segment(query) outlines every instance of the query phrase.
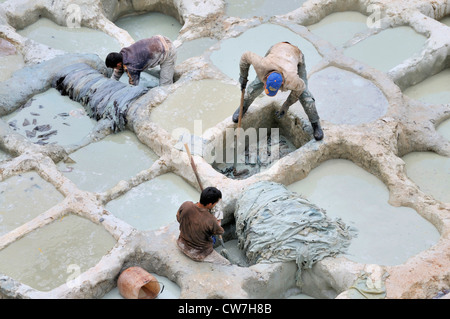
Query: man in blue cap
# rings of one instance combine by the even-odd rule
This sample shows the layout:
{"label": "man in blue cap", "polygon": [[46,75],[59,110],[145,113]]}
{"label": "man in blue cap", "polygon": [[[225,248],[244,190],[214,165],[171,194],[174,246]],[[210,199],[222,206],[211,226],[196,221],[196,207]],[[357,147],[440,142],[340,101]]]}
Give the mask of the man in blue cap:
{"label": "man in blue cap", "polygon": [[[248,74],[250,65],[253,66],[257,75],[254,81],[250,84],[245,93],[243,109],[244,114],[255,99],[264,91],[269,96],[275,96],[279,90],[284,91],[292,91],[287,99],[283,104],[280,110],[276,112],[276,116],[280,118],[284,116],[292,104],[299,100],[312,125],[314,138],[317,140],[323,139],[323,132],[319,122],[320,118],[316,109],[314,98],[308,89],[304,57],[300,49],[288,42],[280,42],[271,47],[264,58],[252,52],[248,51],[241,56],[240,63],[240,76],[239,81],[241,85],[241,90],[246,90]],[[239,118],[240,107],[233,114],[233,122],[237,123]]]}

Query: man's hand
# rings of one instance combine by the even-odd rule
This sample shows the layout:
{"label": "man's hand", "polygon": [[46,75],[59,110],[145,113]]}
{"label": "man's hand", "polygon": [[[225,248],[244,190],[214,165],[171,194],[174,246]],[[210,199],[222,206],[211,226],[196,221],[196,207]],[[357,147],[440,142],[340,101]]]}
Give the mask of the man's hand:
{"label": "man's hand", "polygon": [[247,82],[248,82],[247,78],[245,78],[241,76],[239,78],[239,82],[241,85],[241,91],[245,90],[246,88]]}
{"label": "man's hand", "polygon": [[275,114],[278,119],[280,119],[285,115],[285,111],[283,110],[279,111],[276,111]]}

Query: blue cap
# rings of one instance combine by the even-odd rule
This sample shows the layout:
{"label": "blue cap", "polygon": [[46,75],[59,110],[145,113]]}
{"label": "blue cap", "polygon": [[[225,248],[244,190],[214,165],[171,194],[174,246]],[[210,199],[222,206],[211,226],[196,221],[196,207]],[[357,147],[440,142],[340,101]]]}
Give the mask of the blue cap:
{"label": "blue cap", "polygon": [[283,79],[281,74],[276,72],[271,72],[267,78],[265,87],[265,91],[266,95],[271,96],[275,96],[277,93],[283,82]]}

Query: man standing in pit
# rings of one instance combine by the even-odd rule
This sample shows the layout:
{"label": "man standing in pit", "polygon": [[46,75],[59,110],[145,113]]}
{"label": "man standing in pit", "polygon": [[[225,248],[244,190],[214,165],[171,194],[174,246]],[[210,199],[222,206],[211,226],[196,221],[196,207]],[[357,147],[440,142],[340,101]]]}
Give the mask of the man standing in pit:
{"label": "man standing in pit", "polygon": [[[252,102],[265,90],[266,95],[273,97],[277,94],[278,90],[285,91],[291,91],[287,99],[283,104],[280,110],[275,113],[278,118],[283,117],[288,110],[290,106],[299,100],[305,111],[312,125],[314,138],[317,140],[323,139],[323,132],[319,120],[319,116],[315,104],[315,100],[308,88],[304,56],[299,48],[287,42],[281,42],[272,46],[268,51],[264,58],[252,52],[248,51],[243,54],[240,60],[240,76],[239,81],[241,85],[241,90],[246,90],[248,74],[250,65],[253,65],[257,76],[254,81],[250,84],[245,94],[243,109],[243,115],[247,111]],[[238,123],[240,107],[234,113],[232,118],[233,122]]]}

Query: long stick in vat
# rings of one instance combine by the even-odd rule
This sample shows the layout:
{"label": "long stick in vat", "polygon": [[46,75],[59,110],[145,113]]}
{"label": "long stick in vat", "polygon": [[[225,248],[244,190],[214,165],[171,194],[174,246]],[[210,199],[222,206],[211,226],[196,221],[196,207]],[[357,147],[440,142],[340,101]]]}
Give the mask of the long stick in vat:
{"label": "long stick in vat", "polygon": [[203,191],[203,187],[199,177],[195,163],[191,154],[188,146],[187,143],[184,143],[184,145],[190,160],[191,166],[193,170],[198,183],[200,187],[201,191]]}
{"label": "long stick in vat", "polygon": [[240,171],[237,171],[237,153],[238,149],[239,137],[240,132],[243,113],[243,107],[244,101],[245,89],[242,89],[241,93],[240,106],[240,111],[239,113],[237,131],[235,136],[234,145],[235,149],[234,150],[234,154],[233,175],[237,176],[248,173],[248,170],[245,169]]}
{"label": "long stick in vat", "polygon": [[241,93],[240,106],[240,110],[238,119],[238,123],[237,140],[239,136],[239,130],[241,127],[242,118],[243,114],[243,108],[245,92],[245,89],[242,89]]}
{"label": "long stick in vat", "polygon": [[[191,154],[188,146],[187,143],[184,143],[185,148],[190,160],[191,166],[193,170],[195,175],[201,191],[203,191],[204,188],[203,187],[199,177],[195,163]],[[218,235],[220,241],[222,246],[225,247],[223,240],[221,235]]]}

